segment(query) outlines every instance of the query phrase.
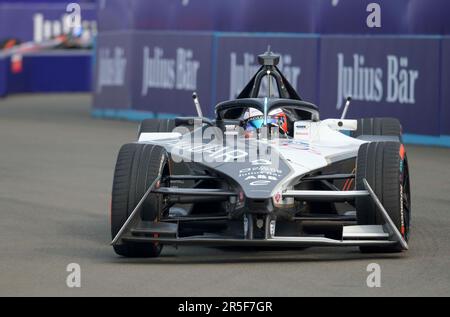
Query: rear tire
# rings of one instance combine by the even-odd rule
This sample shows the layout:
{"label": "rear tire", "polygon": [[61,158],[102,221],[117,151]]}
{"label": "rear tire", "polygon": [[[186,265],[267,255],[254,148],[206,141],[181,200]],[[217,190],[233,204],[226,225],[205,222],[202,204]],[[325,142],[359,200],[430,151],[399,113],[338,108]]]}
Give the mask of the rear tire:
{"label": "rear tire", "polygon": [[[405,240],[408,241],[409,237],[411,209],[410,195],[409,174],[407,159],[404,147],[400,142],[374,142],[364,144],[360,147],[357,160],[356,183],[356,190],[365,190],[363,179],[366,179],[378,197],[396,226],[402,234]],[[357,221],[359,225],[380,225],[385,223],[376,205],[370,197],[362,197],[356,199]],[[398,252],[402,251],[401,244],[387,247],[360,247],[360,251],[373,253]]]}
{"label": "rear tire", "polygon": [[378,136],[398,136],[401,141],[402,132],[402,128],[399,120],[395,118],[363,118],[357,120],[357,130],[352,132],[351,136],[355,138],[363,135]]}
{"label": "rear tire", "polygon": [[[111,231],[113,239],[117,234],[147,190],[157,177],[169,174],[168,167],[168,155],[162,147],[148,144],[133,144],[125,144],[120,150],[117,161],[114,175],[111,206]],[[119,255],[127,257],[158,257],[161,251],[163,245],[151,243],[130,243],[128,242],[121,245],[115,245],[114,250]],[[161,195],[154,194],[150,194],[144,204],[141,213],[141,219],[145,221],[157,221],[162,216],[161,212],[163,204]]]}
{"label": "rear tire", "polygon": [[146,119],[141,122],[138,132],[138,138],[141,133],[158,133],[172,132],[175,128],[176,127],[174,119]]}

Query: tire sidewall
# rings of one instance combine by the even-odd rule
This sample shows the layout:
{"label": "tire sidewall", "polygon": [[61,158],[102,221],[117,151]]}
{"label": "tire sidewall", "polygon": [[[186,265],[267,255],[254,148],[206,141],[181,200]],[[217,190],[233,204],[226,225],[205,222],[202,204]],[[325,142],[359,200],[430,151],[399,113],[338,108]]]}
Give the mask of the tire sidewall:
{"label": "tire sidewall", "polygon": [[[405,148],[404,145],[398,142],[373,142],[364,144],[360,148],[357,159],[356,186],[356,190],[365,190],[363,179],[366,179],[385,208],[394,223],[406,240],[409,238],[409,223],[410,215],[406,215],[406,210],[404,209],[403,200],[404,190],[410,191],[410,186],[406,189],[404,188],[403,183],[404,177],[409,173]],[[385,223],[381,216],[377,207],[370,197],[361,197],[356,199],[357,221],[359,225],[382,225]]]}

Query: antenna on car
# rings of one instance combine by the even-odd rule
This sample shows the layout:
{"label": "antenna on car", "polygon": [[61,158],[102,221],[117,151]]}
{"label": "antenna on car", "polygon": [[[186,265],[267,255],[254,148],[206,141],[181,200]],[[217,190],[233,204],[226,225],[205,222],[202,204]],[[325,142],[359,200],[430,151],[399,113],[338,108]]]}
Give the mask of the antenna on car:
{"label": "antenna on car", "polygon": [[203,118],[203,116],[199,100],[198,96],[196,92],[194,92],[192,96],[193,98],[194,104],[196,108],[197,113],[199,118]]}
{"label": "antenna on car", "polygon": [[344,120],[346,117],[350,104],[352,100],[353,99],[349,96],[346,100],[345,106],[341,117],[341,120]]}

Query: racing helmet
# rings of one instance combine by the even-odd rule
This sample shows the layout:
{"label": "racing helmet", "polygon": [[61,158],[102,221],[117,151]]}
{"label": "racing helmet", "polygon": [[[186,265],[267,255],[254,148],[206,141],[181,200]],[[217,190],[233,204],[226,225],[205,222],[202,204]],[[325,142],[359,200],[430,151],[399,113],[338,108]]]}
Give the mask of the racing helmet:
{"label": "racing helmet", "polygon": [[[254,108],[249,108],[244,115],[244,119],[245,125],[244,127],[247,134],[257,131],[263,127],[265,122],[264,114],[260,111]],[[288,126],[287,117],[285,113],[280,109],[275,109],[270,112],[267,116],[267,120],[266,125],[279,128],[279,132],[287,136],[288,130]]]}

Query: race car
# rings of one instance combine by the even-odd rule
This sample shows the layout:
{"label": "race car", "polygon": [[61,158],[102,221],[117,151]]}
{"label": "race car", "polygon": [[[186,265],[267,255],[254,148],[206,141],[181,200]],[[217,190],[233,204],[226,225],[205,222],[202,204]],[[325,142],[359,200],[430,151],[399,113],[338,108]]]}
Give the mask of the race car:
{"label": "race car", "polygon": [[118,155],[113,182],[111,209],[112,246],[118,255],[126,257],[158,257],[164,245],[235,246],[281,248],[299,248],[325,246],[359,247],[362,252],[401,252],[408,249],[411,213],[410,184],[408,164],[400,122],[392,118],[370,118],[351,120],[345,118],[350,102],[349,97],[342,118],[321,120],[317,106],[302,99],[278,68],[280,57],[269,51],[257,57],[261,67],[236,99],[223,102],[216,106],[214,120],[203,117],[198,97],[193,94],[198,116],[159,120],[155,119],[144,120],[141,124],[136,142],[123,145]]}
{"label": "race car", "polygon": [[0,57],[4,57],[46,51],[56,49],[93,49],[93,38],[90,32],[86,32],[81,28],[76,28],[66,34],[62,34],[40,42],[30,41],[22,42],[21,40],[14,38],[9,38],[0,40]]}

